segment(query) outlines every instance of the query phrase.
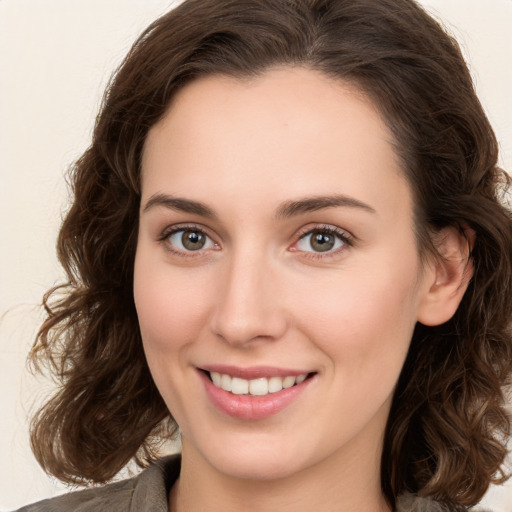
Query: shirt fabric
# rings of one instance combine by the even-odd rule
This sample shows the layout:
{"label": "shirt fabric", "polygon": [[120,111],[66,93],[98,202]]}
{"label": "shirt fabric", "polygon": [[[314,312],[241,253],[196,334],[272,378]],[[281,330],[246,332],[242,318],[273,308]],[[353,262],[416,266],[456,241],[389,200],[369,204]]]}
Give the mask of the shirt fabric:
{"label": "shirt fabric", "polygon": [[[169,512],[168,505],[169,491],[179,476],[181,459],[179,454],[157,460],[135,477],[110,484],[74,492],[42,501],[20,508],[15,512]],[[454,509],[443,505],[428,498],[419,498],[409,494],[403,494],[397,501],[396,512],[458,512],[466,509],[462,508]],[[480,509],[473,512],[486,512]]]}

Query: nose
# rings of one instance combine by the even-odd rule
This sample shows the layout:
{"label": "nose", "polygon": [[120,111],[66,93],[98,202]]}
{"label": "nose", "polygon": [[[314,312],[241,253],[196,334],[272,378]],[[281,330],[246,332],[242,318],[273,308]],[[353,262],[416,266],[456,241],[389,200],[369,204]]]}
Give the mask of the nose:
{"label": "nose", "polygon": [[276,269],[260,255],[240,254],[232,257],[219,274],[219,284],[218,297],[212,318],[212,330],[214,334],[233,346],[244,346],[254,342],[276,340],[282,337],[287,328],[287,320],[285,311],[284,294],[276,278]]}

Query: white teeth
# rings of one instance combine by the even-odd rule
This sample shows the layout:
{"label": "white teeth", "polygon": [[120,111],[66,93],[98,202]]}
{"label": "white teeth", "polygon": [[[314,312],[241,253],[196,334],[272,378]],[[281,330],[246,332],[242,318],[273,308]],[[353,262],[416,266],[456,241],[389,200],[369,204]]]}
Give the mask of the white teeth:
{"label": "white teeth", "polygon": [[296,377],[292,376],[288,376],[283,379],[283,388],[287,388],[291,387],[295,384],[296,380]]}
{"label": "white teeth", "polygon": [[232,379],[229,375],[223,374],[222,373],[221,378],[220,387],[225,390],[227,391],[231,391],[232,389]]}
{"label": "white teeth", "polygon": [[268,379],[268,390],[270,393],[274,393],[282,390],[283,388],[283,379],[279,377],[272,377]]}
{"label": "white teeth", "polygon": [[210,376],[212,381],[215,386],[238,395],[264,396],[270,393],[275,393],[287,388],[289,388],[296,384],[302,383],[307,378],[307,373],[295,376],[260,378],[248,380],[216,372],[210,372]]}
{"label": "white teeth", "polygon": [[307,375],[308,374],[302,374],[298,376],[297,376],[296,380],[296,384],[300,384],[301,383],[306,379]]}
{"label": "white teeth", "polygon": [[249,394],[257,396],[262,396],[267,395],[269,391],[269,386],[267,378],[258,378],[260,379],[249,380]]}
{"label": "white teeth", "polygon": [[231,392],[234,394],[242,395],[243,394],[248,394],[249,390],[249,381],[240,378],[234,377],[232,378],[231,387]]}
{"label": "white teeth", "polygon": [[217,387],[221,387],[221,376],[219,373],[215,372],[211,372],[210,375],[212,379],[212,380]]}

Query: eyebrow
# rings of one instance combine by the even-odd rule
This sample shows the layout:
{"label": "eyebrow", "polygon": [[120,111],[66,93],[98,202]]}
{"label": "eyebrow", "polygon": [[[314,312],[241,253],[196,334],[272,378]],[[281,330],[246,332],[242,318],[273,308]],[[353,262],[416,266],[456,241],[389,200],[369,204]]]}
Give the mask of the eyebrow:
{"label": "eyebrow", "polygon": [[[296,200],[286,201],[280,205],[276,211],[275,217],[278,219],[283,218],[288,218],[306,213],[328,208],[339,207],[344,207],[360,209],[370,213],[376,213],[375,209],[369,205],[361,201],[351,197],[339,194],[324,196],[315,196],[307,197]],[[143,209],[144,212],[158,206],[177,211],[194,214],[212,219],[216,219],[217,215],[210,207],[203,203],[188,199],[170,196],[162,193],[158,193],[150,197]]]}
{"label": "eyebrow", "polygon": [[143,210],[145,212],[157,206],[186,213],[196,214],[204,217],[213,219],[217,217],[214,211],[209,207],[203,203],[183,198],[169,196],[169,195],[159,193],[150,197]]}
{"label": "eyebrow", "polygon": [[278,209],[276,213],[276,218],[286,218],[301,214],[328,208],[337,207],[357,208],[370,213],[376,213],[375,209],[369,205],[361,201],[351,197],[340,194],[334,194],[336,195],[306,197],[299,200],[292,200],[284,202]]}

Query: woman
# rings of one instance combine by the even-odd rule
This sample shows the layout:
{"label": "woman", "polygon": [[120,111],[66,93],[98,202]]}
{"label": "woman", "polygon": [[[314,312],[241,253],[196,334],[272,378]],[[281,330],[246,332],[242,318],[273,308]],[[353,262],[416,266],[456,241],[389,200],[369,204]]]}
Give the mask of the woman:
{"label": "woman", "polygon": [[49,363],[64,385],[33,421],[32,446],[42,468],[65,482],[107,482],[135,455],[142,466],[158,455],[158,443],[180,430],[182,457],[159,460],[134,479],[43,502],[22,510],[311,510],[465,510],[478,502],[491,482],[500,482],[510,423],[504,408],[503,390],[511,374],[512,219],[499,197],[509,184],[497,165],[497,144],[456,43],[411,0],[247,0],[239,1],[189,0],[151,25],[131,50],[107,92],[91,146],[74,167],[74,202],[59,233],[59,254],[70,282],[46,295],[48,313],[31,356],[37,364]]}

